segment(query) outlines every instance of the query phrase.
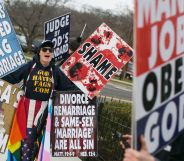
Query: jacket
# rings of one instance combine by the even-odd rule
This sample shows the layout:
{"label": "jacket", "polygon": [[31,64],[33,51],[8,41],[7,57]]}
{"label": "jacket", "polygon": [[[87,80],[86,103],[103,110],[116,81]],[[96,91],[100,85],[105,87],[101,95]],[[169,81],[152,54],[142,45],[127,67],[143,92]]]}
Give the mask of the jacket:
{"label": "jacket", "polygon": [[159,152],[156,156],[156,158],[157,158],[159,159],[155,161],[184,161],[184,131],[182,132],[181,133],[171,144],[170,143],[171,148],[170,152],[163,150]]}
{"label": "jacket", "polygon": [[[39,57],[40,56],[36,55],[33,58],[33,60],[28,62],[24,65],[14,72],[2,78],[4,80],[12,84],[20,83],[23,79],[23,87],[25,91],[25,95],[27,98],[44,101],[48,100],[50,96],[52,90],[57,90],[62,91],[71,90],[75,89],[75,86],[66,76],[59,68],[58,66],[55,66],[53,61],[52,60],[48,67],[44,67],[40,62]],[[54,81],[52,83],[52,76]],[[32,67],[35,66],[34,68]]]}

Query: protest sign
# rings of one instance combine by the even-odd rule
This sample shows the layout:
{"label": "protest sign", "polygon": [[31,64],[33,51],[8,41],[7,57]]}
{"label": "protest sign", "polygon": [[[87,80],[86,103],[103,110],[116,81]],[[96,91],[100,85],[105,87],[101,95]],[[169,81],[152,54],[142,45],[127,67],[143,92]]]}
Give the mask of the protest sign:
{"label": "protest sign", "polygon": [[135,126],[135,146],[139,149],[138,139],[142,133],[145,137],[148,149],[150,153],[154,154],[160,150],[178,136],[183,131],[184,127],[184,56],[183,58],[184,52],[184,12],[183,1],[175,0],[177,1],[170,1],[148,0],[135,1],[135,25],[136,30],[135,35],[135,71],[134,98],[135,112],[133,118],[135,117],[134,128]]}
{"label": "protest sign", "polygon": [[23,53],[19,43],[16,37],[15,31],[14,30],[7,12],[2,3],[0,3],[0,78],[16,70],[23,65],[26,61]]}
{"label": "protest sign", "polygon": [[98,94],[105,85],[114,75],[117,71],[121,68],[132,58],[133,52],[131,48],[115,33],[104,23],[98,27],[94,33],[71,55],[62,65],[60,69],[64,72],[71,81],[75,84],[85,93],[91,98]]}
{"label": "protest sign", "polygon": [[52,155],[59,157],[74,157],[78,156],[82,157],[93,156],[97,156],[97,111],[96,98],[90,101],[86,94],[78,91],[73,91],[69,92],[62,92],[58,93],[54,100],[53,111],[52,132],[51,136],[52,144]]}
{"label": "protest sign", "polygon": [[69,47],[69,41],[70,23],[70,14],[65,14],[65,15],[55,18],[44,23],[45,31],[45,40],[51,40],[54,44],[54,59],[57,61],[62,59],[65,58],[68,53]]}
{"label": "protest sign", "polygon": [[19,98],[20,100],[21,95],[23,95],[23,91],[19,89],[19,88],[14,85],[12,85],[6,82],[7,81],[0,80],[0,153],[4,153],[6,148],[10,132],[12,122],[14,115],[15,109],[17,106]]}

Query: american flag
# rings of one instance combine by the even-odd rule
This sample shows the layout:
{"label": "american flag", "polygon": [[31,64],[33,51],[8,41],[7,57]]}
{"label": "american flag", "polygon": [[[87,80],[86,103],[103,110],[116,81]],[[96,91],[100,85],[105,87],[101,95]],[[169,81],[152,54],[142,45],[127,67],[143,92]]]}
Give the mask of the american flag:
{"label": "american flag", "polygon": [[42,141],[41,146],[39,151],[38,160],[39,161],[49,161],[51,160],[50,151],[50,139],[51,125],[52,109],[52,101],[53,100],[49,99],[48,111],[48,115],[47,120],[46,127]]}

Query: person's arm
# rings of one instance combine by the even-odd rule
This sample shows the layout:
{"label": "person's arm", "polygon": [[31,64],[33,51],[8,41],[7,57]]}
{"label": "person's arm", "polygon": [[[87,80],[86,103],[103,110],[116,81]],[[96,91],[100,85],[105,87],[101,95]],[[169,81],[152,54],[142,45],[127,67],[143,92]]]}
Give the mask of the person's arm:
{"label": "person's arm", "polygon": [[57,67],[55,67],[55,80],[56,78],[55,83],[55,90],[62,91],[75,90],[79,90],[79,88],[77,88],[77,87],[64,73]]}
{"label": "person's arm", "polygon": [[1,79],[6,81],[12,84],[15,84],[21,82],[21,80],[22,80],[28,75],[30,71],[29,72],[30,68],[29,70],[31,63],[32,62],[29,62],[25,64],[17,70],[1,78]]}

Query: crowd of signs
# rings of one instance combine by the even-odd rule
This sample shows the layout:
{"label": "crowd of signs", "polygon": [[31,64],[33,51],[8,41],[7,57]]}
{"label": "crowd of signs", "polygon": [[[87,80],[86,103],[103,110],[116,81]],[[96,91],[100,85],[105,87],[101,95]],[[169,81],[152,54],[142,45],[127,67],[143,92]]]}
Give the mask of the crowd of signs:
{"label": "crowd of signs", "polygon": [[[135,142],[135,148],[139,149],[139,137],[142,133],[145,136],[148,147],[150,153],[154,154],[165,146],[180,134],[184,128],[184,118],[183,73],[184,33],[183,29],[184,21],[184,14],[183,1],[178,0],[174,1],[161,1],[155,0],[145,1],[135,1],[135,45],[136,49],[135,62],[134,101],[135,108],[133,120],[133,131]],[[83,156],[97,156],[98,152],[97,145],[97,111],[96,96],[117,71],[121,68],[132,58],[133,52],[131,48],[115,33],[103,22],[79,47],[60,67],[60,68],[75,85],[79,87],[81,91],[62,92],[58,92],[53,101],[53,115],[52,128],[53,132],[51,136],[52,148],[52,155],[60,157]],[[4,6],[0,4],[0,78],[20,68],[26,61],[12,25]],[[12,122],[18,101],[23,92],[16,87],[3,81],[0,81],[0,152],[5,153]],[[56,61],[64,58],[69,49],[70,23],[70,13],[69,13],[46,22],[44,34],[46,39],[52,40],[54,44],[54,56]],[[141,40],[144,34],[144,41]]]}
{"label": "crowd of signs", "polygon": [[[135,61],[134,96],[133,128],[133,132],[135,143],[135,148],[139,149],[139,135],[144,134],[148,146],[149,152],[154,154],[164,147],[179,135],[184,130],[184,116],[183,75],[184,32],[184,12],[183,1],[179,0],[171,1],[147,0],[135,1],[135,52],[136,50]],[[96,96],[117,71],[121,68],[132,58],[133,50],[115,33],[103,22],[79,47],[59,68],[66,74],[66,76],[82,91],[58,92],[53,101],[53,114],[51,142],[52,144],[52,155],[60,157],[83,156],[97,156],[98,152],[97,145],[97,111]],[[4,6],[0,4],[0,78],[20,68],[26,61],[18,41],[17,41],[14,30]],[[11,127],[11,121],[22,91],[14,86],[0,80],[0,152],[4,153],[5,151]],[[46,22],[44,34],[46,39],[52,40],[54,44],[54,56],[56,61],[64,58],[69,49],[70,23],[70,13],[69,13]],[[142,40],[144,35],[144,41]]]}
{"label": "crowd of signs", "polygon": [[[83,44],[66,60],[60,68],[67,76],[82,91],[72,91],[66,92],[62,91],[58,92],[53,101],[52,132],[51,136],[52,152],[53,156],[61,157],[88,156],[92,157],[98,155],[97,142],[97,102],[96,97],[105,85],[115,74],[121,68],[133,57],[133,51],[129,45],[125,42],[104,23],[99,26],[89,38],[85,40]],[[14,30],[4,6],[0,3],[0,78],[20,68],[26,61],[19,43],[17,40]],[[0,102],[0,154],[5,152],[11,128],[12,121],[18,100],[23,93],[19,88],[6,82],[1,80],[0,83],[0,93],[1,97]],[[44,31],[45,39],[50,40],[54,43],[54,57],[56,61],[63,59],[68,54],[69,48],[70,24],[70,13],[69,13],[53,19],[44,23]],[[7,116],[6,110],[11,111]]]}

